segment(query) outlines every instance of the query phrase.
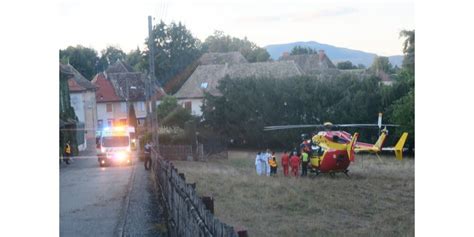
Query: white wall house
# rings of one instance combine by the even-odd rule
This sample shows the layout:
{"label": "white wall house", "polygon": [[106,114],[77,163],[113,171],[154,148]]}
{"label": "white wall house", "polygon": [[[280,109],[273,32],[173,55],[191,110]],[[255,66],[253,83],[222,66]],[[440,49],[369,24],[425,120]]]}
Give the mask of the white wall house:
{"label": "white wall house", "polygon": [[78,141],[78,147],[79,151],[87,149],[87,147],[94,144],[87,144],[89,139],[90,143],[95,136],[95,130],[97,126],[97,110],[95,93],[96,87],[90,82],[86,79],[70,65],[68,65],[74,73],[74,76],[68,79],[68,85],[70,93],[70,101],[79,122],[84,124],[84,141]]}
{"label": "white wall house", "polygon": [[[120,125],[124,125],[128,123],[127,118],[128,117],[127,102],[134,107],[135,113],[137,120],[138,126],[143,126],[147,115],[146,110],[145,83],[146,78],[142,73],[134,72],[132,68],[120,61],[117,62],[109,66],[109,68],[104,72],[97,74],[92,81],[93,84],[98,87],[95,95],[97,103],[97,126],[100,128],[108,126]],[[154,86],[153,95],[159,101],[165,94],[162,88]]]}

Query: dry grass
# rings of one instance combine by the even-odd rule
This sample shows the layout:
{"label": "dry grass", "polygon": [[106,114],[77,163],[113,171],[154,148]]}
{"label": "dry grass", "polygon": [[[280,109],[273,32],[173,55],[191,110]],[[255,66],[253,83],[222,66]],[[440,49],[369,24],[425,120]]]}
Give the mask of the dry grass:
{"label": "dry grass", "polygon": [[383,164],[373,156],[357,157],[357,162],[349,166],[351,178],[347,178],[341,173],[334,178],[324,175],[312,178],[290,178],[282,176],[282,171],[279,166],[278,177],[257,176],[254,167],[255,152],[231,151],[228,160],[215,160],[207,162],[174,162],[179,171],[185,173],[187,182],[196,182],[198,194],[213,196],[215,200],[215,211],[217,216],[226,223],[247,228],[250,236],[414,236],[414,159],[406,159],[397,162],[393,157],[382,158]]}

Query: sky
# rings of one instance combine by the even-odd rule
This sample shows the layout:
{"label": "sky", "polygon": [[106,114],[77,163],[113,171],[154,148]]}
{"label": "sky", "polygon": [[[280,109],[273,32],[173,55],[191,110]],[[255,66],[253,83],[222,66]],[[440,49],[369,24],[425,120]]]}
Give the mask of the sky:
{"label": "sky", "polygon": [[147,18],[150,14],[154,19],[153,23],[158,23],[160,19],[166,23],[175,22],[183,22],[194,36],[203,41],[216,30],[222,31],[226,34],[240,38],[246,37],[251,41],[262,47],[272,44],[288,43],[298,41],[313,41],[377,54],[382,56],[401,55],[403,38],[399,38],[399,32],[404,29],[415,29],[414,16],[414,0],[294,0],[290,1],[275,0],[153,0],[60,0],[58,5],[59,15],[58,25],[60,40],[59,48],[63,49],[69,46],[81,45],[94,48],[99,52],[109,46],[119,47],[126,52],[138,48],[143,49],[148,32]]}

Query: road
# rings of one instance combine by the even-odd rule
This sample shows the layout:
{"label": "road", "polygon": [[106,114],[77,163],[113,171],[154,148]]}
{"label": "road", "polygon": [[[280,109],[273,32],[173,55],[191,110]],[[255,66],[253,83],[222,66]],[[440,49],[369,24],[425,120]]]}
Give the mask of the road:
{"label": "road", "polygon": [[122,166],[100,167],[93,153],[89,151],[82,154],[69,165],[60,164],[60,236],[166,236],[166,226],[162,216],[162,210],[157,198],[158,195],[153,187],[150,172],[144,170],[143,163],[134,157],[132,166]]}

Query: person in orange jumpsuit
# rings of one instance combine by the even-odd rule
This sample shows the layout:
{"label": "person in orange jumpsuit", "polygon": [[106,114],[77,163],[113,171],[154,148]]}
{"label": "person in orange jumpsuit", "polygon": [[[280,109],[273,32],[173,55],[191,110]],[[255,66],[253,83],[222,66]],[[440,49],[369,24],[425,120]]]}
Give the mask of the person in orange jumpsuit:
{"label": "person in orange jumpsuit", "polygon": [[289,155],[287,151],[284,151],[283,156],[281,158],[281,163],[283,167],[283,170],[284,176],[288,176],[289,174]]}
{"label": "person in orange jumpsuit", "polygon": [[291,169],[292,174],[296,177],[298,177],[298,169],[300,164],[300,160],[296,152],[293,152],[293,154],[290,159],[290,163]]}

